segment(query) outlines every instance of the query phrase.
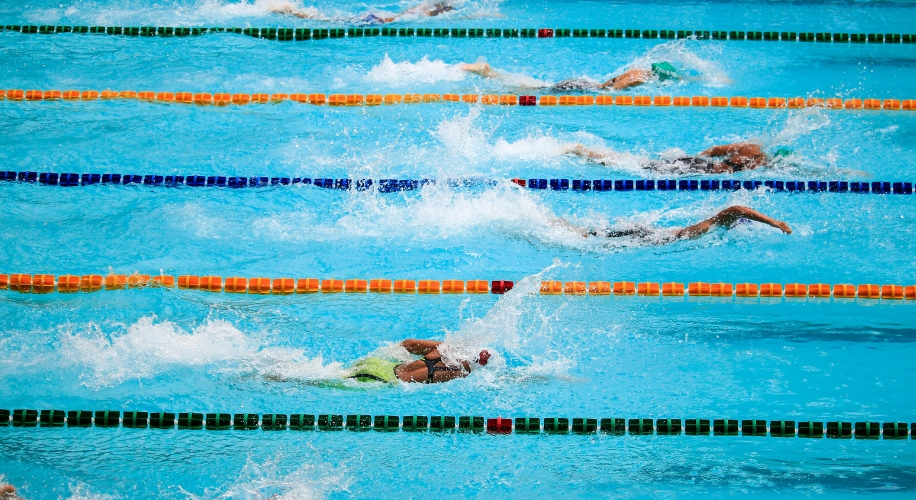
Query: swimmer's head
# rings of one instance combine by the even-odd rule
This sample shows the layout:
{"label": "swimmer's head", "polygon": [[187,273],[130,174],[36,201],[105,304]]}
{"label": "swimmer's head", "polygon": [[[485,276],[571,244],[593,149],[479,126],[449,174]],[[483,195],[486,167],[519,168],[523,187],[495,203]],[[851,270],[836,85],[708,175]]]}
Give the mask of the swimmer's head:
{"label": "swimmer's head", "polygon": [[485,366],[488,362],[488,361],[491,356],[491,354],[485,349],[479,353],[478,359],[474,361],[482,366]]}
{"label": "swimmer's head", "polygon": [[774,158],[783,157],[788,157],[794,154],[794,150],[787,146],[778,146],[773,154]]}
{"label": "swimmer's head", "polygon": [[676,68],[668,62],[655,62],[651,66],[651,70],[658,78],[661,81],[672,79],[678,79],[678,74]]}
{"label": "swimmer's head", "polygon": [[455,9],[449,2],[445,1],[439,1],[434,4],[430,10],[428,14],[431,16],[435,16],[443,13],[448,12],[455,10]]}

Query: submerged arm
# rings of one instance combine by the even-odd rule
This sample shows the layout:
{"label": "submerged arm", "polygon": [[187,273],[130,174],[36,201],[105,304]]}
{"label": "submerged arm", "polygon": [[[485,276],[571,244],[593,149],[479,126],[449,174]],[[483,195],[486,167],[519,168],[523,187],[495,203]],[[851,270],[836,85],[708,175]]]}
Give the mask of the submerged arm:
{"label": "submerged arm", "polygon": [[699,223],[687,227],[677,231],[676,236],[679,238],[695,238],[703,235],[713,228],[719,226],[729,227],[738,220],[742,218],[766,224],[779,229],[787,234],[791,234],[792,230],[786,223],[772,218],[749,208],[741,206],[732,206],[718,213],[714,216]]}
{"label": "submerged arm", "polygon": [[584,238],[588,237],[590,233],[587,229],[573,224],[563,218],[557,217],[552,223],[552,225],[561,227],[572,232],[576,233],[580,235]]}
{"label": "submerged arm", "polygon": [[594,150],[588,148],[581,144],[576,144],[569,146],[565,149],[564,153],[568,154],[572,154],[581,158],[605,165],[609,164],[607,159],[609,155],[606,155]]}

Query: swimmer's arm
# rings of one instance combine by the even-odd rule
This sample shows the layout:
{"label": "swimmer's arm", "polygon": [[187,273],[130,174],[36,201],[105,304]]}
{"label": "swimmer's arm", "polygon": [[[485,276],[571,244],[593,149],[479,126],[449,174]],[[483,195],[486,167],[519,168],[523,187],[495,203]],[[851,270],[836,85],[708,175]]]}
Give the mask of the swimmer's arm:
{"label": "swimmer's arm", "polygon": [[424,356],[437,349],[441,342],[428,340],[414,339],[408,339],[401,342],[400,345],[412,354]]}
{"label": "swimmer's arm", "polygon": [[460,65],[460,69],[467,72],[473,73],[485,78],[498,78],[502,76],[502,74],[494,69],[487,63],[466,63]]}
{"label": "swimmer's arm", "polygon": [[[721,145],[717,145],[709,148],[699,153],[700,156],[716,157],[730,155],[738,152],[740,149],[751,146],[755,146],[757,145],[749,142],[737,142]],[[757,146],[759,152],[759,145],[758,147]]]}
{"label": "swimmer's arm", "polygon": [[606,160],[607,156],[588,148],[581,144],[575,144],[567,147],[564,151],[565,154],[572,154],[580,157],[584,159],[594,161],[601,164],[607,165],[608,161]]}
{"label": "swimmer's arm", "polygon": [[714,216],[701,222],[682,229],[676,232],[676,238],[695,238],[703,235],[716,226],[724,226],[728,227],[735,223],[737,220],[742,218],[766,224],[781,230],[787,234],[791,234],[792,230],[786,223],[772,218],[749,208],[741,206],[732,206],[720,212]]}
{"label": "swimmer's arm", "polygon": [[610,86],[614,83],[617,78],[618,77],[614,77],[601,84],[596,88],[600,89],[604,89]]}
{"label": "swimmer's arm", "polygon": [[313,19],[318,18],[306,12],[303,12],[293,9],[293,7],[289,5],[286,6],[272,9],[269,11],[272,13],[288,15],[304,19]]}
{"label": "swimmer's arm", "polygon": [[610,87],[617,90],[621,90],[646,83],[651,76],[651,72],[646,70],[636,69],[627,71],[598,86],[599,89]]}
{"label": "swimmer's arm", "polygon": [[573,224],[562,218],[557,217],[552,223],[552,225],[561,227],[575,233],[580,234],[583,238],[587,238],[590,234],[588,230],[579,226]]}

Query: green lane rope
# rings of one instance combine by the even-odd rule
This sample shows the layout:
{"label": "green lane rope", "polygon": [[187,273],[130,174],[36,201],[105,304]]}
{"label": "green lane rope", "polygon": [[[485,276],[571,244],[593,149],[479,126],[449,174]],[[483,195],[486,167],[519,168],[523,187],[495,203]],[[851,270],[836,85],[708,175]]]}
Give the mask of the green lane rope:
{"label": "green lane rope", "polygon": [[815,421],[736,419],[678,419],[557,417],[486,418],[482,416],[406,416],[350,414],[318,414],[194,413],[128,411],[108,410],[88,411],[38,410],[28,409],[0,410],[0,427],[115,427],[153,429],[208,430],[294,430],[349,431],[468,432],[496,434],[586,434],[634,435],[755,436],[816,438],[895,439],[910,439],[910,427],[916,425],[903,422],[827,422]]}
{"label": "green lane rope", "polygon": [[185,37],[216,33],[238,34],[271,40],[288,41],[375,37],[499,38],[630,38],[667,40],[693,38],[704,40],[736,40],[835,43],[908,44],[916,42],[916,34],[853,33],[808,32],[672,30],[533,28],[522,29],[510,28],[430,28],[387,27],[381,28],[249,28],[227,27],[177,27],[65,26],[40,25],[4,25],[0,30],[28,34],[100,34],[141,37]]}

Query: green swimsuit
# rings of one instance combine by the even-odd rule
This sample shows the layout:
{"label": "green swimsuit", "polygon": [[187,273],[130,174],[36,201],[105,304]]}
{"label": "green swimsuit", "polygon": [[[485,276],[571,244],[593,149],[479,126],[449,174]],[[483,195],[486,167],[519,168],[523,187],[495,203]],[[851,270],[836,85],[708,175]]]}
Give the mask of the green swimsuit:
{"label": "green swimsuit", "polygon": [[368,357],[357,361],[352,365],[345,376],[345,378],[355,379],[360,382],[372,382],[395,383],[399,380],[395,374],[395,369],[400,363],[395,362],[380,358]]}

